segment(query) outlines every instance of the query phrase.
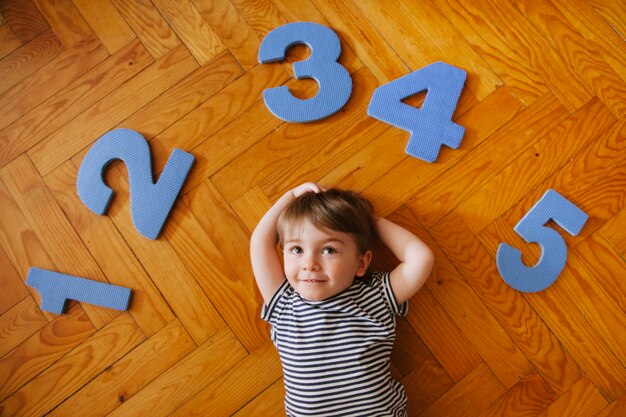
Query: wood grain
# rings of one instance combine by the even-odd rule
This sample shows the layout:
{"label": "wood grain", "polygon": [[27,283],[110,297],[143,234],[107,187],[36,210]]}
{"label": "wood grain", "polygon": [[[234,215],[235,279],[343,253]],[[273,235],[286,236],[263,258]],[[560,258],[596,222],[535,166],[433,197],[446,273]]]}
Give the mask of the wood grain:
{"label": "wood grain", "polygon": [[[626,140],[626,10],[623,2],[607,0],[434,0],[381,2],[373,0],[1,0],[0,11],[0,416],[285,416],[281,363],[270,338],[269,325],[261,319],[262,300],[249,263],[249,237],[261,217],[284,192],[305,181],[351,189],[372,201],[376,214],[406,227],[434,250],[436,261],[429,280],[411,300],[408,316],[397,320],[396,340],[389,365],[392,376],[402,382],[408,396],[408,416],[517,417],[623,417],[626,410]],[[157,240],[144,239],[132,225],[127,166],[114,160],[104,171],[103,179],[115,192],[107,214],[96,216],[77,197],[76,176],[86,153],[100,136],[115,128],[131,128],[147,138],[154,183],[175,148],[191,153],[196,161]],[[433,164],[405,154],[409,133],[366,114],[375,89],[438,60],[465,70],[468,76],[451,120],[466,129],[458,150],[443,146]],[[285,85],[293,95],[306,101],[321,89],[315,79],[294,79],[293,65],[312,56],[308,45],[289,46],[282,62],[258,64],[258,47],[267,34],[284,23],[312,21],[334,29],[342,46],[338,62],[348,70],[353,83],[350,100],[336,114],[312,123],[288,123],[274,116],[263,101],[264,90]],[[496,251],[503,241],[521,250],[524,264],[533,266],[542,256],[540,245],[524,241],[513,229],[548,189],[556,190],[590,216],[577,237],[548,222],[566,242],[566,266],[552,285],[537,293],[520,293],[507,285],[496,267]],[[39,292],[25,283],[31,266],[129,287],[134,295],[125,313],[71,300],[63,316],[41,311]],[[398,260],[378,242],[374,246],[373,269],[392,270]],[[422,113],[432,88],[402,101]]]}

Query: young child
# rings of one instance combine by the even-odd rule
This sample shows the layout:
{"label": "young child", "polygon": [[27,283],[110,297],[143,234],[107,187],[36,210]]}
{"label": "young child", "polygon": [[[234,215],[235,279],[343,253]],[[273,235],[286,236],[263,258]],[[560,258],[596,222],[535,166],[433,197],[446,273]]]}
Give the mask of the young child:
{"label": "young child", "polygon": [[[305,183],[285,193],[261,219],[251,237],[251,258],[254,275],[265,302],[261,316],[271,324],[271,336],[282,362],[286,392],[285,405],[288,416],[406,416],[406,396],[402,385],[393,379],[389,371],[390,356],[395,336],[395,316],[407,314],[408,299],[419,290],[429,275],[433,264],[433,253],[421,240],[405,229],[385,219],[373,217],[371,204],[352,192],[335,189],[325,190],[315,183]],[[377,235],[401,262],[391,273],[367,273],[372,258],[371,239]],[[276,249],[278,241],[283,251],[283,267]]]}

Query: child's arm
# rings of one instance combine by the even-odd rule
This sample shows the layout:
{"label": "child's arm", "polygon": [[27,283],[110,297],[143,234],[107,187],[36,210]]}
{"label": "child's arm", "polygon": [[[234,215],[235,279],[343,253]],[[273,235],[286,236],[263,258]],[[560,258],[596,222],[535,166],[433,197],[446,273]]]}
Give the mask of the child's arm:
{"label": "child's arm", "polygon": [[294,200],[299,196],[308,192],[320,192],[321,188],[317,184],[311,183],[305,183],[285,193],[267,212],[260,220],[252,234],[250,241],[250,256],[254,275],[259,289],[266,304],[268,304],[277,289],[285,281],[285,276],[276,247],[278,240],[278,236],[276,228],[278,219],[283,210]]}
{"label": "child's arm", "polygon": [[392,252],[400,261],[400,264],[391,272],[390,277],[391,285],[398,304],[402,304],[417,292],[422,286],[430,275],[434,261],[434,255],[430,248],[416,236],[407,230],[392,222],[383,218],[375,218],[375,222],[378,234],[381,240]]}

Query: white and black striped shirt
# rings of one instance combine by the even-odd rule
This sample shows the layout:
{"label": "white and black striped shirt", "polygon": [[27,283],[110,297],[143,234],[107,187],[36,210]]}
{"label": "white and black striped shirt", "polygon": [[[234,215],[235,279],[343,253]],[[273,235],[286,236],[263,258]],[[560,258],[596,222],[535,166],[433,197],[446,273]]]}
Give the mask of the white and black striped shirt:
{"label": "white and black striped shirt", "polygon": [[389,370],[390,356],[395,336],[396,315],[407,315],[408,303],[397,306],[390,284],[388,273],[374,273],[370,279],[356,279],[351,287],[330,299],[314,302],[308,301],[299,296],[287,281],[282,284],[267,306],[263,308],[262,317],[270,323],[272,339],[279,353],[283,368],[286,392],[285,405],[288,416],[406,416],[406,397],[403,386],[392,377]]}

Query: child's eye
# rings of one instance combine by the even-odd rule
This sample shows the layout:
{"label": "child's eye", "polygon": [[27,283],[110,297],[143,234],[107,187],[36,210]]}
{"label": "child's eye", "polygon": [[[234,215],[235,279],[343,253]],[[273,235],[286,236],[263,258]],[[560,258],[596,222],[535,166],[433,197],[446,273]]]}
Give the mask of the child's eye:
{"label": "child's eye", "polygon": [[289,249],[289,252],[293,254],[301,254],[303,252],[302,248],[298,246],[294,246]]}
{"label": "child's eye", "polygon": [[334,248],[330,247],[325,247],[322,252],[324,254],[336,254],[337,252]]}

